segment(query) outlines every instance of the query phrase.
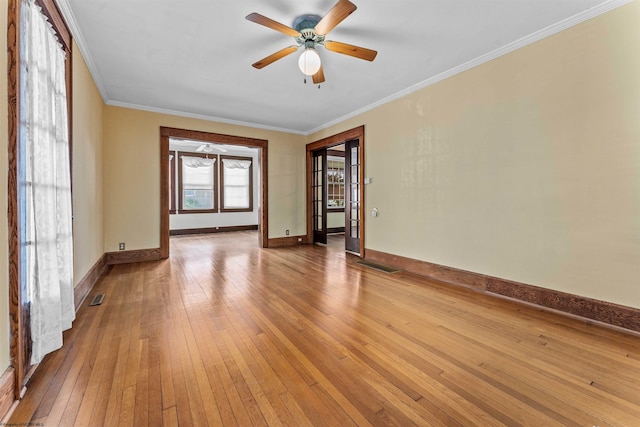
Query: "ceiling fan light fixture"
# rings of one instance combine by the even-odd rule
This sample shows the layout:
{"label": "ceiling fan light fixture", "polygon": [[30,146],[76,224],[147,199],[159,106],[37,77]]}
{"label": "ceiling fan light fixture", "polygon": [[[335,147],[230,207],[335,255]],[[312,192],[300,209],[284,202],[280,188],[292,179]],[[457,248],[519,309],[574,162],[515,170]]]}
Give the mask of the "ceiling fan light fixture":
{"label": "ceiling fan light fixture", "polygon": [[321,66],[321,61],[319,56],[317,52],[312,47],[306,47],[299,58],[298,63],[299,67],[303,74],[310,76],[316,74],[319,70]]}
{"label": "ceiling fan light fixture", "polygon": [[254,68],[261,69],[295,52],[303,46],[304,50],[300,56],[298,62],[299,68],[304,75],[313,77],[314,84],[324,83],[325,79],[320,57],[315,49],[318,45],[323,46],[329,51],[369,61],[373,61],[376,56],[376,51],[349,44],[325,40],[327,34],[358,8],[350,0],[337,0],[333,7],[322,17],[310,14],[298,16],[294,21],[293,28],[280,23],[258,13],[252,13],[246,16],[247,20],[256,23],[294,38],[296,44],[280,50],[252,64]]}

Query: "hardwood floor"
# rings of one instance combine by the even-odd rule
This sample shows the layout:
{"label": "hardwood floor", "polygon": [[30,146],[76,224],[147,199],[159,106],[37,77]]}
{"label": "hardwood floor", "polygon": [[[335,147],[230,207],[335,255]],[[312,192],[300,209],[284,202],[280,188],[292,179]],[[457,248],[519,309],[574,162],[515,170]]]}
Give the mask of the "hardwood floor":
{"label": "hardwood floor", "polygon": [[396,425],[485,426],[497,425],[566,426],[640,426],[640,337],[468,290],[444,285],[402,273],[389,274],[356,264],[358,258],[345,254],[335,236],[327,247],[311,246],[259,250],[255,231],[171,238],[171,259],[164,261],[115,266],[90,294],[105,293],[103,305],[91,307],[84,303],[62,349],[46,357],[34,375],[9,423],[35,422],[44,425],[226,426],[277,425],[304,426]]}

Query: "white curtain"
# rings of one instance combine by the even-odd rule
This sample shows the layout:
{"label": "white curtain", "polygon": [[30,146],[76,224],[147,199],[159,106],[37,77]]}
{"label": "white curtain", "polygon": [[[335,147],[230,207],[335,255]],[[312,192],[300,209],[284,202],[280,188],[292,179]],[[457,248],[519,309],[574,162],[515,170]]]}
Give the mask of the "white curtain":
{"label": "white curtain", "polygon": [[31,306],[32,363],[39,363],[46,354],[62,347],[62,332],[70,328],[75,317],[73,286],[73,256],[70,169],[65,70],[65,54],[46,18],[33,0],[22,0],[24,47],[22,58],[24,109],[22,128],[24,137],[25,182],[24,189],[26,205],[26,284]]}
{"label": "white curtain", "polygon": [[188,156],[182,156],[183,165],[193,168],[208,167],[214,164],[216,159],[214,158],[209,159],[209,158],[198,157]]}
{"label": "white curtain", "polygon": [[232,169],[248,169],[251,165],[251,160],[232,159],[224,158],[222,160],[225,168]]}

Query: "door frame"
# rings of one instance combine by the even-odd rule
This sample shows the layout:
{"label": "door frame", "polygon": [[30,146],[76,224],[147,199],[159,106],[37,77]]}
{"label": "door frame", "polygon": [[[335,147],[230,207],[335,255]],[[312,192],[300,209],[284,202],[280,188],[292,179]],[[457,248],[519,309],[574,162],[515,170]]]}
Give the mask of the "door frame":
{"label": "door frame", "polygon": [[[306,192],[307,206],[306,210],[307,222],[307,242],[313,242],[313,228],[312,183],[312,152],[319,149],[327,148],[345,143],[350,140],[358,139],[360,147],[359,156],[359,161],[361,166],[359,172],[359,181],[364,184],[365,171],[365,163],[364,159],[365,149],[365,141],[364,136],[365,130],[365,126],[363,125],[340,133],[312,142],[306,145]],[[359,257],[365,258],[365,238],[364,234],[365,226],[365,217],[364,213],[365,199],[364,185],[360,185],[360,203],[359,212],[361,220]]]}
{"label": "door frame", "polygon": [[259,152],[258,156],[260,180],[260,204],[258,216],[259,228],[259,246],[263,248],[268,247],[268,175],[267,171],[268,157],[268,141],[266,140],[207,132],[166,127],[160,127],[160,258],[164,259],[169,257],[170,245],[169,168],[169,139],[172,137],[214,143],[258,148]]}

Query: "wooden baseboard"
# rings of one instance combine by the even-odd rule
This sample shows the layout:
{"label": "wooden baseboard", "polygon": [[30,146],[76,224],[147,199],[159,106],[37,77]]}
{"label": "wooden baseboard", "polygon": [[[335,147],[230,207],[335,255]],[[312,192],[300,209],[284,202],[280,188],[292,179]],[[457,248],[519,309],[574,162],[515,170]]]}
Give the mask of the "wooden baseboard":
{"label": "wooden baseboard", "polygon": [[290,236],[279,238],[269,238],[267,248],[276,248],[303,245],[308,243],[307,237],[304,234],[299,236]]}
{"label": "wooden baseboard", "polygon": [[487,291],[496,294],[556,310],[562,312],[624,328],[633,331],[640,332],[640,309],[630,307],[553,290],[501,279],[490,278],[487,284]]}
{"label": "wooden baseboard", "polygon": [[479,274],[418,260],[377,251],[370,249],[366,249],[366,254],[365,259],[373,261],[412,273],[429,277],[448,283],[468,286],[479,289],[485,290],[489,277]]}
{"label": "wooden baseboard", "polygon": [[345,227],[337,227],[333,228],[328,228],[327,230],[327,234],[333,234],[344,233],[345,231]]}
{"label": "wooden baseboard", "polygon": [[225,232],[238,231],[243,231],[258,230],[258,225],[246,225],[242,226],[228,226],[216,227],[204,228],[182,229],[170,230],[170,236],[179,235],[184,235],[205,234]]}
{"label": "wooden baseboard", "polygon": [[15,394],[15,370],[10,365],[0,379],[0,419],[4,423],[8,417],[9,412],[12,408],[15,401],[16,401]]}
{"label": "wooden baseboard", "polygon": [[94,265],[80,281],[74,289],[75,310],[77,312],[88,295],[94,286],[107,271],[108,267],[106,259],[106,254],[103,255]]}
{"label": "wooden baseboard", "polygon": [[625,306],[521,283],[422,261],[367,249],[365,259],[412,273],[435,279],[442,282],[470,287],[482,291],[506,297],[588,319],[619,327],[640,333],[640,309]]}
{"label": "wooden baseboard", "polygon": [[153,248],[155,249],[132,250],[128,251],[108,252],[105,254],[106,258],[106,264],[110,265],[141,262],[156,261],[161,259],[160,252],[160,248]]}

